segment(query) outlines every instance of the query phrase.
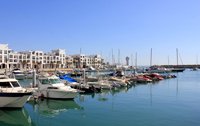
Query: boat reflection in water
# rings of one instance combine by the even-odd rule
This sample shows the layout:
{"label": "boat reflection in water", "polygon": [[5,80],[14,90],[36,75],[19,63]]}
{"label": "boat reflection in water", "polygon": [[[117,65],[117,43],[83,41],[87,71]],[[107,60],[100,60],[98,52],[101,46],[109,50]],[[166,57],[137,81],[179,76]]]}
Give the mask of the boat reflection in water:
{"label": "boat reflection in water", "polygon": [[112,96],[116,95],[120,93],[127,93],[129,89],[134,88],[134,86],[130,86],[128,87],[116,88],[110,91],[110,92],[112,95]]}
{"label": "boat reflection in water", "polygon": [[33,124],[31,119],[28,113],[25,108],[21,108],[23,109],[9,110],[0,110],[0,126],[34,126],[34,124]]}
{"label": "boat reflection in water", "polygon": [[61,112],[65,112],[69,110],[81,110],[84,108],[80,106],[74,101],[72,100],[65,101],[67,100],[60,100],[46,99],[42,99],[44,100],[39,100],[36,102],[30,102],[27,104],[31,104],[33,107],[35,112],[36,110],[40,115],[48,117],[53,117],[60,114]]}

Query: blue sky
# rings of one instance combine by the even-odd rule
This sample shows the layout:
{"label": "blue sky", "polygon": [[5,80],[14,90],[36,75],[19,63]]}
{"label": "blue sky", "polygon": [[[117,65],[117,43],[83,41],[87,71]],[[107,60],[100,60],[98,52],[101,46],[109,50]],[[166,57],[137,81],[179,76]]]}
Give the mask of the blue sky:
{"label": "blue sky", "polygon": [[56,48],[66,49],[67,54],[75,54],[79,53],[81,48],[83,53],[88,54],[94,54],[98,53],[103,55],[106,60],[110,60],[112,50],[113,48],[116,61],[117,63],[118,49],[120,49],[121,56],[120,54],[121,62],[125,60],[124,56],[131,56],[132,53],[134,58],[136,51],[138,54],[138,65],[150,65],[150,49],[153,48],[153,64],[168,64],[168,55],[170,64],[176,64],[176,48],[178,48],[183,62],[183,64],[197,64],[197,57],[200,57],[200,0],[0,0],[0,43],[8,43],[11,48],[18,51],[23,50],[38,50],[49,51]]}

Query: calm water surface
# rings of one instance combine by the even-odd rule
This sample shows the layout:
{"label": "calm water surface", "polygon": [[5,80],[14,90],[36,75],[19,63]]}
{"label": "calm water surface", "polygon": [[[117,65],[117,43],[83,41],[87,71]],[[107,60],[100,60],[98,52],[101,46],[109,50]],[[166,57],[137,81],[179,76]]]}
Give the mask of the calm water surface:
{"label": "calm water surface", "polygon": [[[46,100],[41,101],[37,104],[33,103],[26,103],[23,109],[17,110],[0,110],[0,126],[42,126],[46,125],[51,126],[97,126],[199,126],[200,124],[200,71],[187,71],[178,74],[178,78],[161,81],[157,83],[152,84],[140,85],[135,86],[128,89],[126,88],[113,91],[106,91],[100,94],[86,95],[81,95],[74,99],[74,101]],[[25,81],[21,83],[27,83]]]}

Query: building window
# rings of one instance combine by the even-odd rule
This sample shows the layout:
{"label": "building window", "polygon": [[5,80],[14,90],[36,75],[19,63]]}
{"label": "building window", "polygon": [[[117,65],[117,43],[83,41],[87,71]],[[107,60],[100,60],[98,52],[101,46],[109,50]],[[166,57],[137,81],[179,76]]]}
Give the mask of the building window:
{"label": "building window", "polygon": [[7,54],[7,50],[4,50],[4,54]]}

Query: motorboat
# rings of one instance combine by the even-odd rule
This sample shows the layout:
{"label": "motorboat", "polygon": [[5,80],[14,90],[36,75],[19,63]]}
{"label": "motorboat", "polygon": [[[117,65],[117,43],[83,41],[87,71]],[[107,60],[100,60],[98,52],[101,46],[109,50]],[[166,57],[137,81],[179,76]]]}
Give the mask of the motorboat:
{"label": "motorboat", "polygon": [[13,79],[5,77],[1,77],[0,80],[0,107],[3,108],[3,107],[10,108],[22,108],[27,101],[30,96],[32,93],[26,89],[22,87],[21,86],[17,80],[15,79]]}
{"label": "motorboat", "polygon": [[33,93],[34,95],[34,97],[38,97],[54,99],[73,99],[77,96],[78,92],[78,90],[74,89],[69,86],[64,84],[57,76],[53,75],[41,75],[43,76],[39,76],[37,80],[37,86],[39,87],[35,88],[35,89]]}
{"label": "motorboat", "polygon": [[18,80],[22,80],[25,79],[25,74],[19,69],[14,69],[12,72],[13,77]]}

